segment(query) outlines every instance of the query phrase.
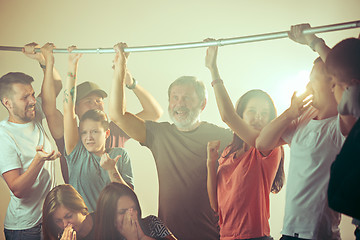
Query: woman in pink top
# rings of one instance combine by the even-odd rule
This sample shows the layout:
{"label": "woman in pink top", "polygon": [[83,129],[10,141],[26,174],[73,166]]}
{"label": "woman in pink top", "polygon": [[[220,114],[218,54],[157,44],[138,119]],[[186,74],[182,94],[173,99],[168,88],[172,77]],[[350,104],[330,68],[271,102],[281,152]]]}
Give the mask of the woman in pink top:
{"label": "woman in pink top", "polygon": [[217,51],[217,46],[207,48],[206,65],[209,69],[213,78],[212,85],[214,90],[219,111],[223,121],[235,132],[232,143],[225,148],[219,160],[218,171],[216,168],[220,141],[209,142],[207,166],[208,172],[207,185],[209,198],[211,206],[219,215],[220,239],[270,239],[269,214],[269,196],[270,192],[276,193],[280,191],[284,181],[283,158],[283,148],[276,148],[268,152],[261,152],[255,148],[256,139],[263,127],[276,117],[276,110],[272,100],[266,92],[259,90],[252,90],[244,94],[239,100],[235,110],[221,79],[216,65]]}

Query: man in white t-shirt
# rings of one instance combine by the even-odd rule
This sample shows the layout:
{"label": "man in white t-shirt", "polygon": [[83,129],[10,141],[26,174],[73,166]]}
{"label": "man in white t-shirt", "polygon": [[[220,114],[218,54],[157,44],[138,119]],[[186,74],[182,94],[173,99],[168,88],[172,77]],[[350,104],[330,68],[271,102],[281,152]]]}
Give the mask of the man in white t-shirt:
{"label": "man in white t-shirt", "polygon": [[9,118],[0,122],[0,173],[10,189],[10,199],[4,223],[4,231],[6,239],[40,239],[41,235],[41,221],[43,200],[54,184],[53,178],[54,171],[53,161],[61,155],[52,151],[50,142],[41,123],[43,118],[41,107],[41,99],[36,99],[34,91],[32,87],[33,78],[21,72],[11,72],[0,77],[0,98],[3,106],[8,110]]}
{"label": "man in white t-shirt", "polygon": [[330,49],[325,44],[323,40],[313,35],[302,36],[302,31],[310,25],[299,25],[292,28],[290,37],[297,42],[308,45],[322,57],[315,60],[306,92],[300,96],[293,95],[290,107],[276,119],[263,128],[257,140],[256,146],[262,152],[284,144],[290,144],[290,160],[287,184],[284,221],[281,240],[298,239],[310,239],[325,240],[340,239],[340,232],[338,226],[340,222],[340,214],[330,209],[327,200],[327,190],[330,174],[330,167],[336,155],[340,150],[345,139],[355,121],[351,116],[337,115],[337,104],[334,94],[335,85],[327,74],[324,62]]}

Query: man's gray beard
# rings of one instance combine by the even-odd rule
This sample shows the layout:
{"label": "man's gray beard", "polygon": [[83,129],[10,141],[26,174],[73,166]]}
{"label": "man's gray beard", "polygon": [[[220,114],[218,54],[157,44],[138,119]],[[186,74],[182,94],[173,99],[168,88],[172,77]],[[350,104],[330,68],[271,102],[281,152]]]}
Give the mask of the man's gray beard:
{"label": "man's gray beard", "polygon": [[170,118],[178,128],[183,129],[191,129],[196,122],[200,119],[201,108],[200,107],[195,110],[191,110],[189,113],[188,118],[187,116],[186,120],[179,122],[174,118],[172,113],[170,109],[168,109],[168,113],[170,117]]}

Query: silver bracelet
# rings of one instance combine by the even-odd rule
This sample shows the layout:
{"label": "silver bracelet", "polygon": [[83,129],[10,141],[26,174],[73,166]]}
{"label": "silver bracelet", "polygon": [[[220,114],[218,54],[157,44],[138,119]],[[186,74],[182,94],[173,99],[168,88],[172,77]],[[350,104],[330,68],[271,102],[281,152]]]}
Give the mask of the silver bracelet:
{"label": "silver bracelet", "polygon": [[126,86],[127,88],[132,90],[135,89],[135,88],[137,84],[137,80],[136,82],[135,78],[131,78],[133,79],[133,84],[129,86],[127,84]]}

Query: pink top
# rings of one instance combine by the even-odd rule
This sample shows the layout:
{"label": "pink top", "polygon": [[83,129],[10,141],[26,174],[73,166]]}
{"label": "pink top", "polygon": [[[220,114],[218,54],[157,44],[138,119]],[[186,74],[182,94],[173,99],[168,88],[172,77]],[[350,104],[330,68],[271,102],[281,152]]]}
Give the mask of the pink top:
{"label": "pink top", "polygon": [[281,157],[281,152],[280,148],[274,149],[268,156],[264,156],[256,149],[252,147],[248,151],[238,158],[234,158],[235,153],[232,153],[228,158],[224,158],[230,149],[227,147],[219,160],[219,166],[217,176],[217,188],[218,208],[220,232],[220,238],[224,240],[231,239],[243,239],[261,237],[270,235],[270,229],[268,221],[270,216],[269,209],[269,196],[274,178],[276,174]]}

